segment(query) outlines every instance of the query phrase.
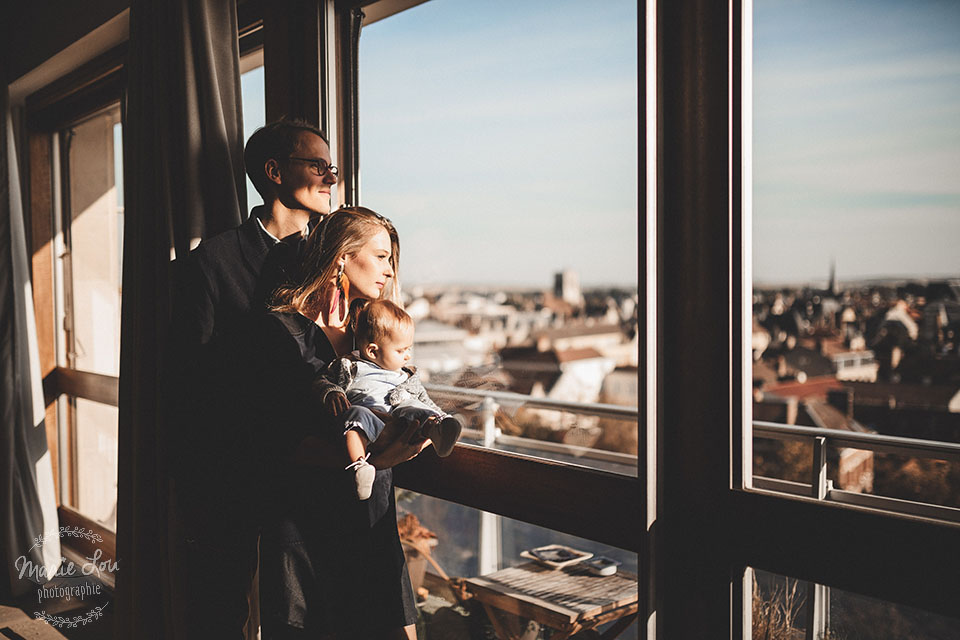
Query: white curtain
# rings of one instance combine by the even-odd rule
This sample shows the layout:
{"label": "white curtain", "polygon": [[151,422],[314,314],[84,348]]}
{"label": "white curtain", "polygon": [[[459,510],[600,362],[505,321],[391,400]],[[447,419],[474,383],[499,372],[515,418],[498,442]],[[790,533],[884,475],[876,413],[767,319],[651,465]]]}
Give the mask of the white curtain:
{"label": "white curtain", "polygon": [[[12,595],[21,595],[37,585],[28,575],[52,576],[59,567],[61,558],[58,516],[50,452],[47,448],[45,414],[35,322],[13,122],[4,86],[0,108],[4,119],[0,142],[0,287],[0,386],[2,390],[0,433],[0,546],[9,577],[9,587]],[[28,571],[43,567],[43,573]],[[21,578],[21,572],[26,564],[27,571]]]}

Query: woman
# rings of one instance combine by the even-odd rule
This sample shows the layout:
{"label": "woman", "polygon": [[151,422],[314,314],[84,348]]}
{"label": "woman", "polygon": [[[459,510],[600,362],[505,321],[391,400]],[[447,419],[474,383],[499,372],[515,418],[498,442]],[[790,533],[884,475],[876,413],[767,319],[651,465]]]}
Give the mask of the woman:
{"label": "woman", "polygon": [[313,233],[307,245],[298,283],[277,291],[271,311],[258,320],[249,344],[253,355],[251,378],[256,388],[259,447],[264,460],[265,513],[261,541],[260,576],[261,612],[264,640],[295,638],[415,638],[416,608],[397,532],[391,466],[416,455],[428,443],[406,444],[419,425],[410,424],[407,435],[372,459],[378,470],[370,500],[357,502],[351,474],[342,469],[342,434],[329,432],[328,415],[311,389],[316,376],[332,360],[354,349],[350,309],[367,300],[381,298],[399,302],[398,239],[392,223],[367,208],[351,207],[338,210],[326,218]]}

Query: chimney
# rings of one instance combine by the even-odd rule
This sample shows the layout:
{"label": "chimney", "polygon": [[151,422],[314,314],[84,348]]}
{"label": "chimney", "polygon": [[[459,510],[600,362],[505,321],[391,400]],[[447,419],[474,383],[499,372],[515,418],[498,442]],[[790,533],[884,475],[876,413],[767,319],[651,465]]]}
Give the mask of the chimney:
{"label": "chimney", "polygon": [[797,420],[799,404],[798,397],[792,396],[787,398],[786,407],[786,413],[785,422],[789,425],[795,425]]}
{"label": "chimney", "polygon": [[854,403],[853,401],[854,393],[852,388],[846,387],[842,389],[832,389],[827,392],[827,403],[845,414],[848,419],[853,419],[853,411]]}
{"label": "chimney", "polygon": [[784,356],[780,355],[777,359],[777,376],[781,379],[785,378],[787,373],[786,360]]}

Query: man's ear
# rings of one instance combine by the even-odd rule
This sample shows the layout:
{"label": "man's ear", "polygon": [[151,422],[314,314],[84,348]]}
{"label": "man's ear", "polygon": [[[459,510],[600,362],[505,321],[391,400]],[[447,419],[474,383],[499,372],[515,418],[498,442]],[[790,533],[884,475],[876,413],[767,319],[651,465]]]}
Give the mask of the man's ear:
{"label": "man's ear", "polygon": [[266,160],[264,167],[265,174],[267,175],[268,179],[277,184],[281,184],[281,179],[279,163],[276,159],[270,159]]}

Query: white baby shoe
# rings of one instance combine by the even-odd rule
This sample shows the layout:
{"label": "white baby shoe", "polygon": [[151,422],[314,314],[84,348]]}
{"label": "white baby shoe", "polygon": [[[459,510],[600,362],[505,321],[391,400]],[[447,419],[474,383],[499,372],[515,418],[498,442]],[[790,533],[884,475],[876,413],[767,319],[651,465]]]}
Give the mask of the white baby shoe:
{"label": "white baby shoe", "polygon": [[358,500],[364,501],[370,498],[372,492],[372,488],[375,478],[376,468],[366,461],[370,454],[368,452],[365,457],[361,458],[347,466],[344,470],[353,470]]}

